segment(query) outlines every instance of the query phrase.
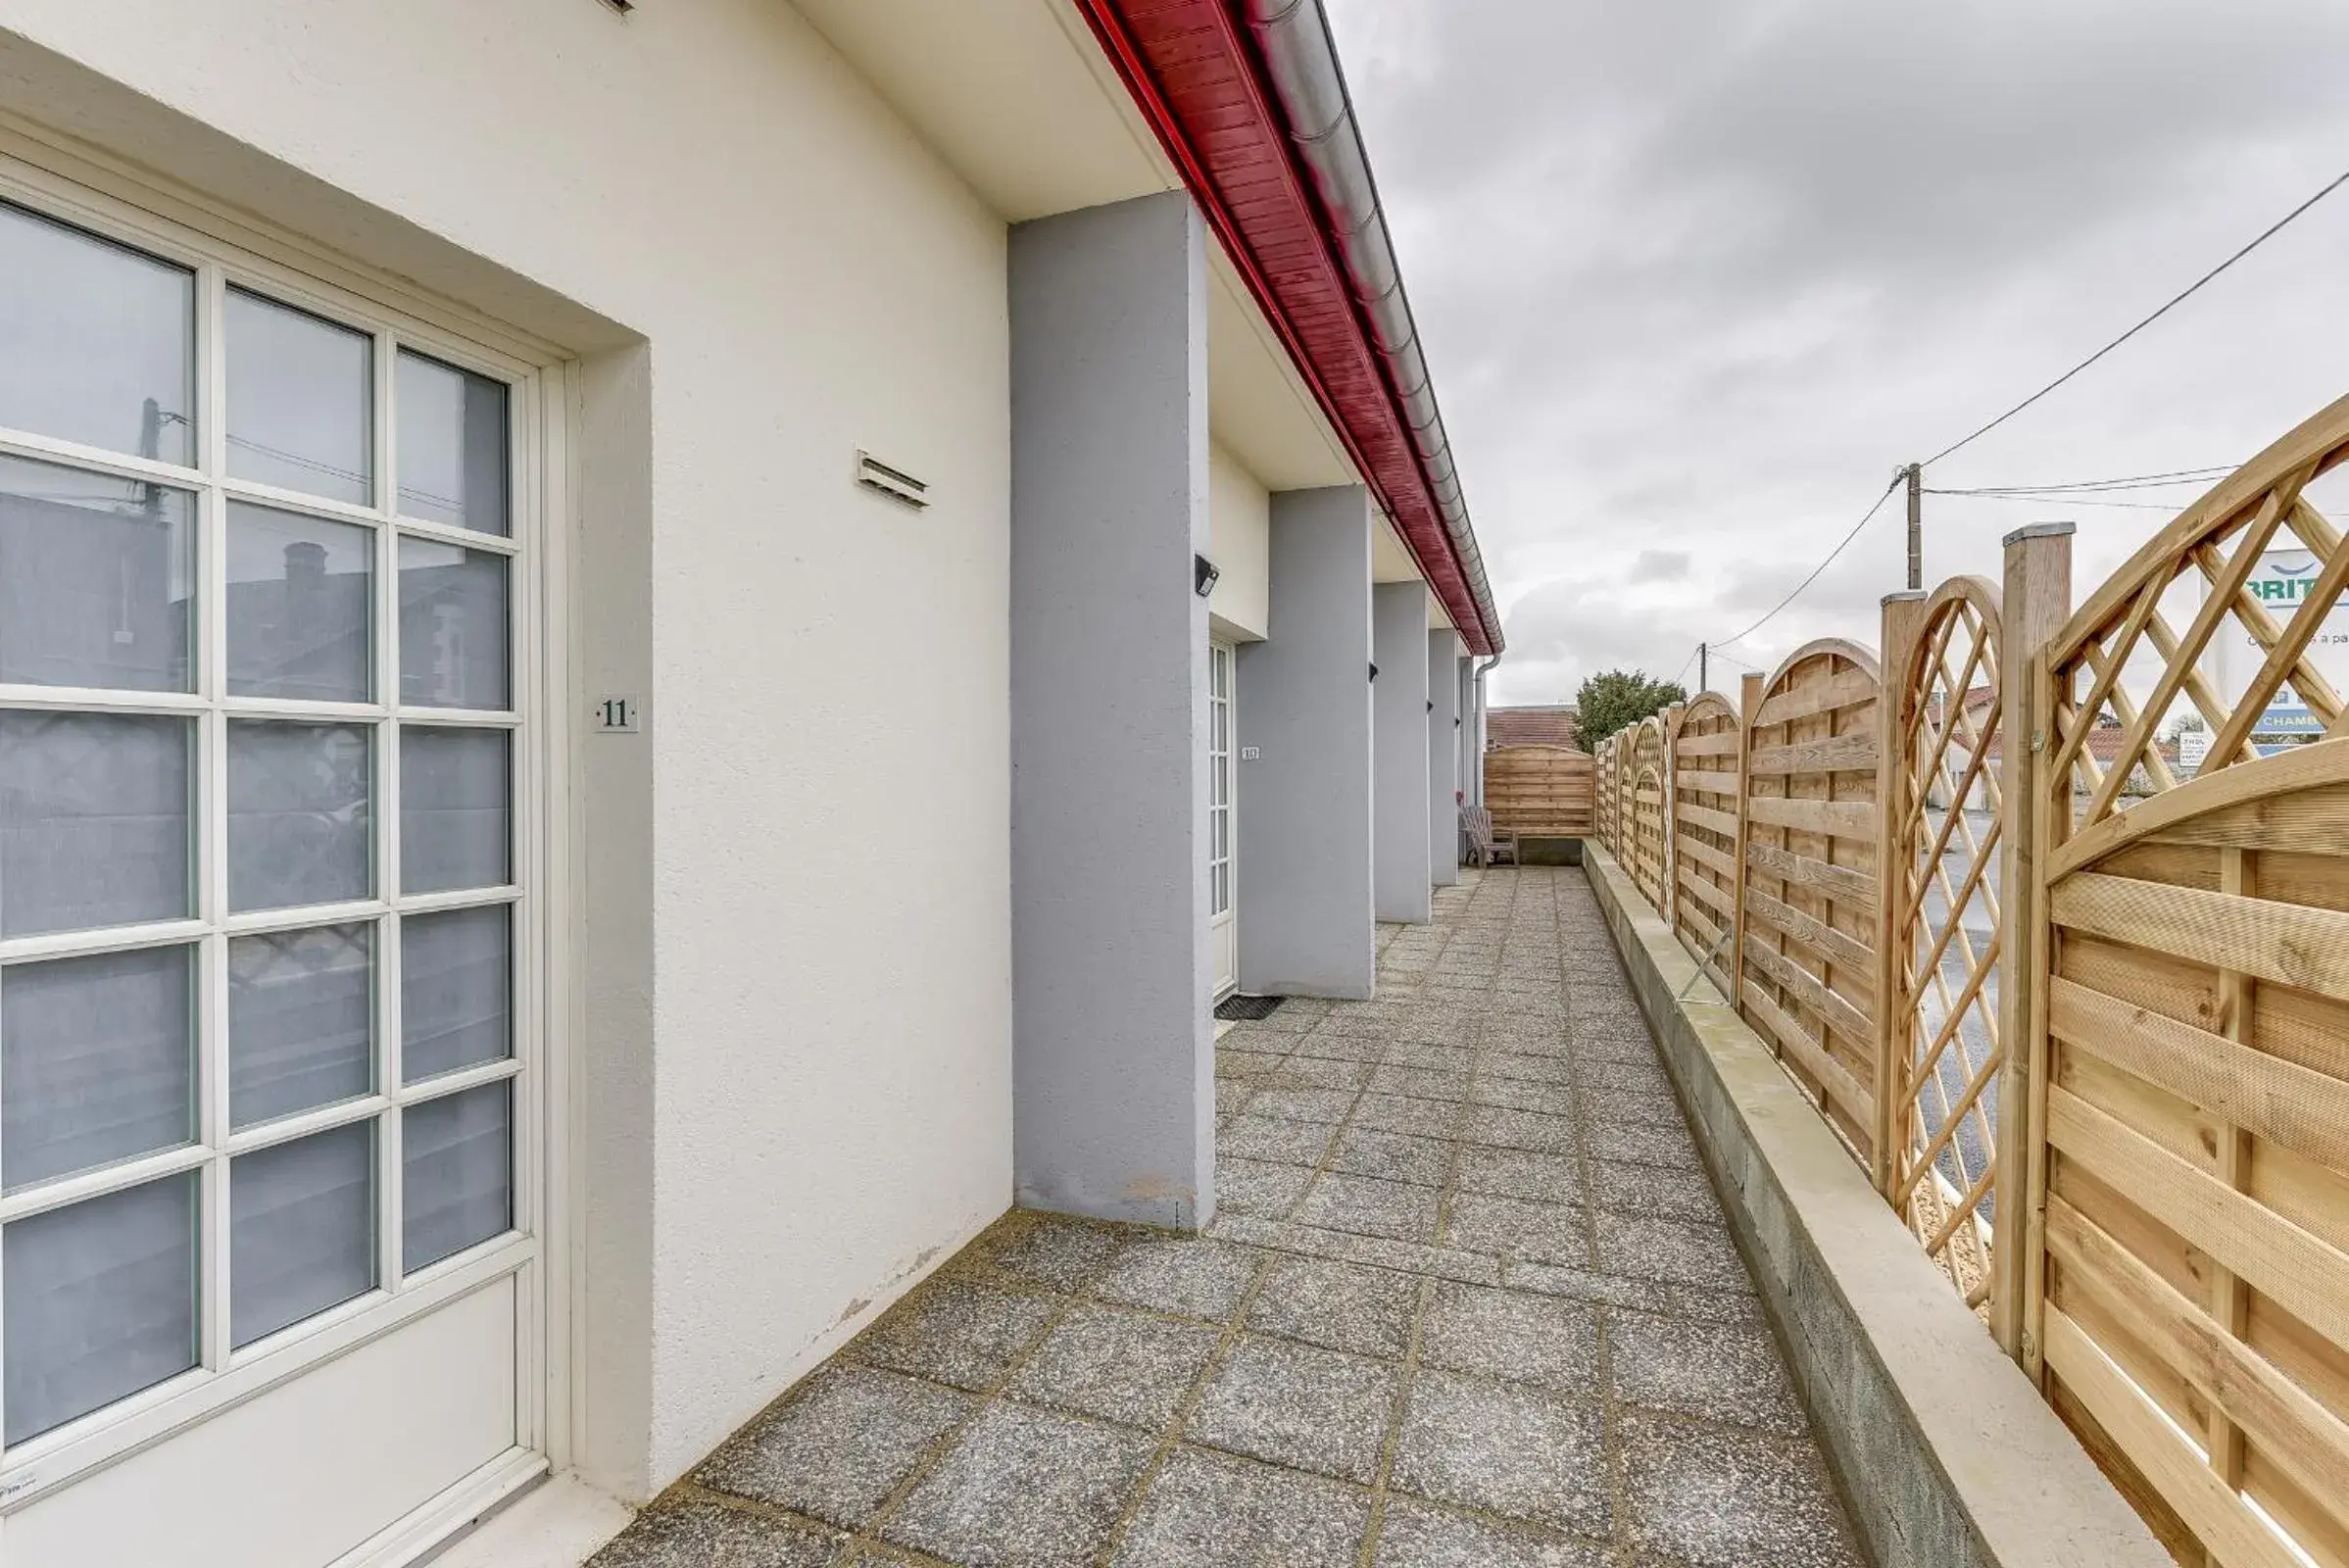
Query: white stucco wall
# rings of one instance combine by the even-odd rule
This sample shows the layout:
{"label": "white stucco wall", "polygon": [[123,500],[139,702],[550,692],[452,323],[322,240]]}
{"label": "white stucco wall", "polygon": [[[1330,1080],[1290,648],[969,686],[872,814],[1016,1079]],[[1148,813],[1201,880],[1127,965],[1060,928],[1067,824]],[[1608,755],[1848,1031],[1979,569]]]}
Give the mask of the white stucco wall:
{"label": "white stucco wall", "polygon": [[1266,489],[1223,445],[1210,443],[1209,453],[1210,559],[1221,571],[1208,605],[1217,634],[1234,641],[1260,640],[1270,635],[1268,548],[1269,499]]}
{"label": "white stucco wall", "polygon": [[[596,1314],[640,1312],[651,1343],[633,1395],[624,1369],[583,1354],[585,1453],[596,1480],[636,1496],[664,1484],[1007,1203],[1010,1187],[1007,661],[1008,407],[1003,230],[788,7],[770,0],[647,5],[626,19],[594,0],[407,0],[401,5],[244,0],[230,13],[165,0],[11,0],[1,25],[0,103],[68,121],[131,160],[229,193],[276,220],[558,337],[599,316],[647,341],[640,369],[580,381],[628,389],[649,407],[648,504],[638,584],[583,582],[580,604],[650,624],[575,626],[580,667],[597,668],[605,639],[647,649],[647,734],[583,740],[584,834],[596,832],[597,772],[643,767],[646,906],[590,908],[582,956],[612,960],[652,1038],[620,1007],[588,1010],[609,1082],[649,1081],[650,1103],[618,1106],[653,1187],[648,1203],[588,1184],[582,1345],[597,1343]],[[929,481],[935,506],[918,515],[858,490],[850,478],[858,446]],[[122,100],[71,83],[22,38],[127,86]],[[195,136],[136,94],[224,134]],[[586,540],[586,572],[618,570]],[[622,1361],[643,1333],[607,1335]]]}

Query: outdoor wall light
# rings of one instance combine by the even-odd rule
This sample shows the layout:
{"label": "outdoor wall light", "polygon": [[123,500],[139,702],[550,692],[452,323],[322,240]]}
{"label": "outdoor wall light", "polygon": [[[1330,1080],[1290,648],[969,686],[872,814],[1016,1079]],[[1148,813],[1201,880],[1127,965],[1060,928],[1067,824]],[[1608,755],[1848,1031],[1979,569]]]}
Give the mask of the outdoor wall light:
{"label": "outdoor wall light", "polygon": [[1373,682],[1378,678],[1379,671],[1379,667],[1375,662],[1371,662],[1368,667],[1369,669],[1369,680]]}
{"label": "outdoor wall light", "polygon": [[1204,599],[1210,596],[1220,576],[1219,568],[1204,556],[1195,554],[1195,591],[1198,597]]}

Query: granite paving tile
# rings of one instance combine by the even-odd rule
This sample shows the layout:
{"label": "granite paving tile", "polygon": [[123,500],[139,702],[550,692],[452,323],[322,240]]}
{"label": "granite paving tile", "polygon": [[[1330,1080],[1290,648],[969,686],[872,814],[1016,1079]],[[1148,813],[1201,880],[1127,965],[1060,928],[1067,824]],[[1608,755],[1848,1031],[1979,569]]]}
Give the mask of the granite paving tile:
{"label": "granite paving tile", "polygon": [[1140,1241],[1128,1248],[1095,1288],[1095,1295],[1104,1301],[1217,1321],[1228,1319],[1237,1308],[1259,1263],[1259,1254],[1220,1240],[1165,1238]]}
{"label": "granite paving tile", "polygon": [[1278,1261],[1248,1309],[1246,1322],[1250,1329],[1330,1348],[1382,1357],[1399,1357],[1405,1352],[1420,1287],[1418,1279],[1403,1272],[1321,1259],[1288,1256]]}
{"label": "granite paving tile", "polygon": [[1371,1494],[1332,1481],[1187,1446],[1177,1450],[1155,1480],[1111,1563],[1120,1568],[1351,1568],[1369,1520]]}
{"label": "granite paving tile", "polygon": [[1423,1370],[1411,1390],[1395,1459],[1394,1483],[1407,1492],[1517,1518],[1593,1534],[1608,1532],[1612,1519],[1599,1405],[1530,1386]]}
{"label": "granite paving tile", "polygon": [[1373,1568],[1611,1568],[1611,1559],[1602,1549],[1517,1525],[1477,1518],[1398,1494],[1389,1497]]}
{"label": "granite paving tile", "polygon": [[984,1409],[880,1531],[883,1538],[974,1568],[1086,1568],[1106,1544],[1123,1503],[1156,1447],[1149,1434],[1000,1401]]}
{"label": "granite paving tile", "polygon": [[1779,1568],[1862,1568],[1864,1560],[1853,1543],[1838,1498],[1816,1450],[1809,1442],[1632,1414],[1624,1420],[1623,1485],[1630,1533],[1637,1544],[1698,1568],[1748,1568],[1764,1562]]}
{"label": "granite paving tile", "polygon": [[1586,1150],[1593,1158],[1668,1166],[1692,1171],[1699,1169],[1698,1153],[1685,1126],[1659,1123],[1614,1123],[1590,1120],[1587,1125]]}
{"label": "granite paving tile", "polygon": [[1516,1148],[1547,1152],[1574,1152],[1578,1147],[1574,1118],[1491,1106],[1471,1106],[1463,1120],[1461,1138],[1466,1142],[1493,1147]]}
{"label": "granite paving tile", "polygon": [[1552,1203],[1578,1203],[1585,1198],[1581,1163],[1571,1155],[1516,1150],[1465,1146],[1460,1149],[1455,1182],[1462,1191]]}
{"label": "granite paving tile", "polygon": [[1220,1154],[1217,1164],[1218,1210],[1282,1217],[1292,1211],[1312,1181],[1313,1171],[1310,1166],[1264,1161]]}
{"label": "granite paving tile", "polygon": [[1330,1163],[1338,1171],[1424,1185],[1442,1186],[1449,1173],[1453,1147],[1448,1141],[1355,1126],[1342,1131]]}
{"label": "granite paving tile", "polygon": [[1699,1170],[1603,1160],[1591,1161],[1591,1188],[1595,1206],[1631,1213],[1660,1215],[1719,1226],[1727,1222],[1711,1185]]}
{"label": "granite paving tile", "polygon": [[661,1501],[640,1513],[627,1529],[589,1559],[586,1568],[827,1568],[844,1560],[842,1537],[811,1525],[697,1498]]}
{"label": "granite paving tile", "polygon": [[1405,1242],[1426,1243],[1435,1241],[1443,1198],[1439,1188],[1331,1170],[1321,1174],[1294,1214],[1299,1224]]}
{"label": "granite paving tile", "polygon": [[1219,1343],[1220,1331],[1209,1325],[1177,1321],[1114,1307],[1084,1305],[1074,1309],[1046,1338],[1007,1387],[1013,1396],[1066,1411],[1100,1417],[1156,1431],[1168,1424]]}
{"label": "granite paving tile", "polygon": [[1507,1198],[1486,1193],[1456,1193],[1443,1241],[1444,1245],[1541,1262],[1587,1267],[1592,1262],[1587,1215],[1580,1207]]}
{"label": "granite paving tile", "polygon": [[1208,1383],[1188,1434],[1194,1441],[1271,1462],[1365,1484],[1374,1477],[1399,1373],[1393,1363],[1264,1337],[1248,1336],[1232,1347]]}
{"label": "granite paving tile", "polygon": [[979,1250],[983,1260],[992,1270],[1028,1283],[1063,1292],[1076,1292],[1101,1275],[1127,1240],[1127,1234],[1105,1226],[1040,1214],[1024,1216],[1029,1222],[1016,1227],[1000,1227],[983,1240]]}
{"label": "granite paving tile", "polygon": [[936,1442],[977,1407],[969,1396],[890,1372],[835,1363],[801,1386],[786,1403],[757,1420],[722,1446],[694,1473],[694,1480],[709,1488],[789,1507],[845,1528],[860,1527]]}
{"label": "granite paving tile", "polygon": [[1232,1156],[1311,1166],[1321,1163],[1333,1142],[1335,1127],[1325,1123],[1292,1120],[1243,1113],[1218,1132],[1217,1149],[1218,1156]]}
{"label": "granite paving tile", "polygon": [[1777,1346],[1766,1327],[1758,1323],[1699,1322],[1637,1312],[1614,1312],[1606,1318],[1611,1371],[1618,1397],[1628,1403],[1798,1437],[1807,1430],[1807,1419]]}
{"label": "granite paving tile", "polygon": [[1437,1287],[1421,1330],[1422,1365],[1531,1383],[1568,1392],[1595,1393],[1599,1382],[1599,1314],[1583,1303],[1548,1297],[1446,1282]]}
{"label": "granite paving tile", "polygon": [[1464,1108],[1459,1102],[1366,1093],[1358,1101],[1349,1121],[1349,1126],[1438,1138],[1449,1137],[1461,1119]]}
{"label": "granite paving tile", "polygon": [[1343,1120],[1356,1098],[1355,1090],[1297,1088],[1271,1085],[1259,1089],[1249,1103],[1248,1112],[1251,1116],[1333,1124]]}
{"label": "granite paving tile", "polygon": [[1635,1277],[1726,1289],[1750,1288],[1750,1279],[1725,1229],[1666,1217],[1621,1213],[1601,1209],[1593,1217],[1597,1250],[1596,1266],[1607,1272]]}
{"label": "granite paving tile", "polygon": [[956,1279],[938,1281],[900,1306],[851,1348],[855,1359],[962,1388],[982,1391],[1000,1382],[1015,1357],[1038,1339],[1060,1308],[1053,1300]]}

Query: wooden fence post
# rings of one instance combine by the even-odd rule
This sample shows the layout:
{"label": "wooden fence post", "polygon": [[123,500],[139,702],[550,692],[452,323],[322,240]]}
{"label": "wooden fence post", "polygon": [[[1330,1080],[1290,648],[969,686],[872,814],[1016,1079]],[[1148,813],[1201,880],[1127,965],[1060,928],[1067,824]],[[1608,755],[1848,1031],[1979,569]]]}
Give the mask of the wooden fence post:
{"label": "wooden fence post", "polygon": [[2050,808],[2039,766],[2052,724],[2034,676],[2034,659],[2071,613],[2071,524],[2051,522],[2020,529],[2005,537],[1999,642],[2001,839],[1998,883],[2001,934],[1997,1013],[2002,1059],[1997,1080],[1996,1154],[1991,1257],[1991,1331],[1998,1345],[2036,1379],[2040,1374],[2040,1348],[2026,1323],[2042,1276],[2031,1241],[2043,1198],[2044,1158],[2031,1111],[2034,1094],[2046,1071],[2045,1043],[2034,1026],[2035,996],[2047,981],[2037,895],[2039,816]]}
{"label": "wooden fence post", "polygon": [[1662,861],[1660,871],[1662,911],[1668,931],[1679,931],[1678,912],[1678,839],[1676,822],[1677,769],[1676,747],[1685,715],[1686,702],[1669,704],[1662,714],[1661,789],[1663,794],[1660,854]]}
{"label": "wooden fence post", "polygon": [[1765,678],[1760,672],[1741,675],[1738,710],[1738,744],[1736,759],[1736,824],[1732,847],[1734,866],[1732,880],[1733,916],[1731,946],[1725,969],[1730,991],[1729,1002],[1734,1013],[1743,1016],[1742,995],[1746,918],[1746,892],[1749,876],[1746,858],[1750,832],[1749,807],[1750,791],[1749,765],[1751,757],[1754,717],[1763,701]]}
{"label": "wooden fence post", "polygon": [[1877,707],[1876,977],[1874,1143],[1871,1173],[1880,1191],[1889,1199],[1897,1182],[1896,1140],[1906,1138],[1910,1107],[1905,1091],[1913,1009],[1906,992],[1909,942],[1898,912],[1906,902],[1910,855],[1897,829],[1907,812],[1910,764],[1906,745],[1915,645],[1925,620],[1926,594],[1920,591],[1887,595],[1881,601],[1880,684]]}

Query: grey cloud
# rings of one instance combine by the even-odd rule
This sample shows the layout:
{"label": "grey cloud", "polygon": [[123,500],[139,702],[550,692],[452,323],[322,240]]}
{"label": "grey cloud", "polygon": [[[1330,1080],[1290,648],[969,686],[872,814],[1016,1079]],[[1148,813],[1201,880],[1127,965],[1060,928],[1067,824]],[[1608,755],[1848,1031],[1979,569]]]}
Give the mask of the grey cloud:
{"label": "grey cloud", "polygon": [[1686,551],[1642,550],[1633,561],[1629,579],[1635,582],[1662,579],[1669,580],[1687,576],[1690,566],[1690,558]]}
{"label": "grey cloud", "polygon": [[[2349,44],[2349,9],[2287,1],[1966,0],[1940,7],[1872,7],[1853,0],[1688,0],[1666,6],[1532,4],[1524,0],[1329,0],[1514,652],[1495,679],[1509,701],[1637,657],[1668,674],[1698,637],[1726,637],[1791,589],[1878,495],[1894,466],[1950,441],[2117,332],[2316,188],[2349,148],[2349,102],[2334,80]],[[2349,318],[2349,193],[2076,384],[1935,472],[1940,484],[2068,479],[2240,460],[2347,387],[2334,335],[2308,324]],[[1878,599],[1901,583],[1898,500],[1786,614],[1740,648],[1767,663],[1812,635],[1872,637]],[[2063,514],[2044,505],[1928,498],[1927,570],[1997,572],[1997,537],[2018,523]],[[2091,584],[2159,520],[2153,514],[2081,510],[2078,581]],[[1606,607],[1631,587],[1641,595],[1620,622]]]}

